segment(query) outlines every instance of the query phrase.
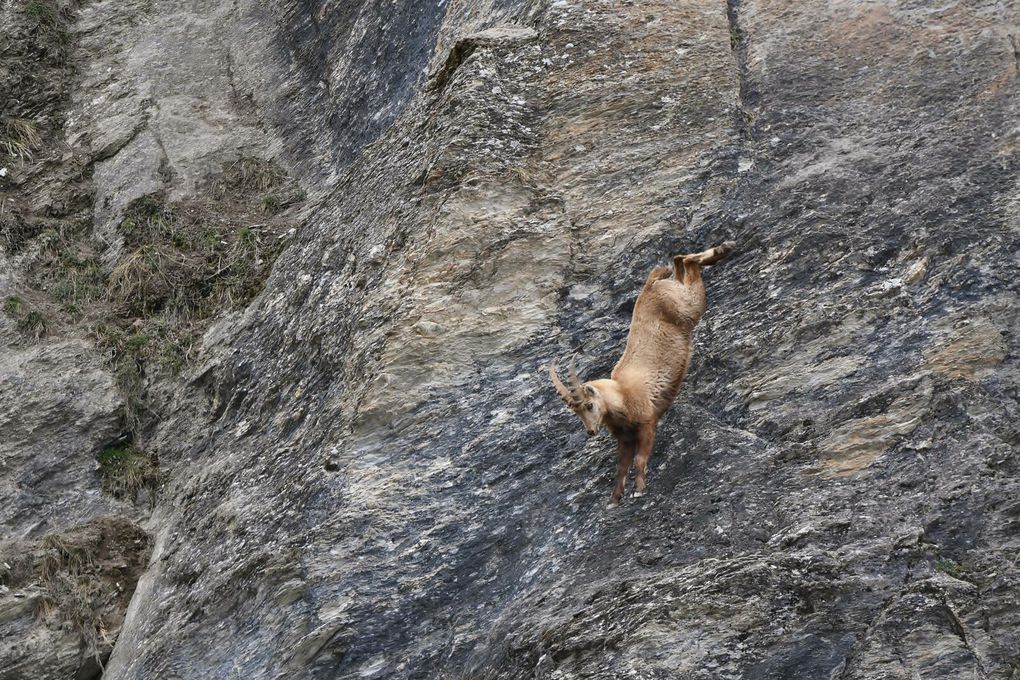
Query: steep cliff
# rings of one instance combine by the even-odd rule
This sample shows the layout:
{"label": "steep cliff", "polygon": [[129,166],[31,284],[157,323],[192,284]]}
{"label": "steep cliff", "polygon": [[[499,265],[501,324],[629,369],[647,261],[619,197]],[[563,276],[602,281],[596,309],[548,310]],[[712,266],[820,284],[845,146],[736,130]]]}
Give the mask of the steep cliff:
{"label": "steep cliff", "polygon": [[[1020,181],[1020,65],[1016,2],[902,3],[450,0],[442,3],[104,2],[55,7],[74,64],[43,73],[58,92],[6,118],[50,117],[32,160],[12,159],[0,191],[19,211],[4,227],[2,288],[9,304],[0,387],[4,553],[28,556],[0,571],[0,677],[102,677],[517,678],[1013,678],[1020,669],[1020,426]],[[546,381],[548,363],[579,350],[584,377],[607,375],[623,346],[632,302],[648,270],[668,255],[735,239],[736,256],[706,272],[709,301],[686,386],[660,426],[646,496],[606,511],[616,448],[605,436],[589,440]],[[38,31],[25,2],[6,0],[3,17]],[[61,266],[97,290],[65,300]],[[59,619],[87,588],[96,616]]]}

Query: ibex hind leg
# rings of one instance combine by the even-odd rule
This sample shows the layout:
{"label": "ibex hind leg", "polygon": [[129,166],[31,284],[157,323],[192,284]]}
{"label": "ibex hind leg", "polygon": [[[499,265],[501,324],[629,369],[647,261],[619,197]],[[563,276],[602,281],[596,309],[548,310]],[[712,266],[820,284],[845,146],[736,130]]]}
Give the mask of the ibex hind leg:
{"label": "ibex hind leg", "polygon": [[656,281],[669,277],[672,272],[669,267],[663,266],[656,266],[650,273],[642,290],[647,290],[651,288]]}
{"label": "ibex hind leg", "polygon": [[674,269],[674,275],[677,281],[685,285],[695,285],[701,282],[701,275],[700,266],[696,258],[699,256],[685,255],[678,255],[673,257]]}
{"label": "ibex hind leg", "polygon": [[735,246],[735,242],[731,241],[727,241],[717,246],[696,254],[687,255],[687,259],[695,260],[698,264],[703,266],[714,264],[724,259],[730,255]]}
{"label": "ibex hind leg", "polygon": [[700,266],[715,264],[729,256],[735,246],[735,242],[729,241],[700,253],[673,256],[674,277],[680,282],[689,285],[699,283],[701,279]]}

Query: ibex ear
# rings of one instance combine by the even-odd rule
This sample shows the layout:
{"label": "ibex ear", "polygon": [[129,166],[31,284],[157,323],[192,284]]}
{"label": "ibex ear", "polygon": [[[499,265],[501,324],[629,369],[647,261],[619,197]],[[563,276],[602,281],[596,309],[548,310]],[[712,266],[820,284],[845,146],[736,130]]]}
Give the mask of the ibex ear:
{"label": "ibex ear", "polygon": [[592,397],[596,396],[597,392],[593,387],[589,385],[585,385],[584,390],[586,395]]}

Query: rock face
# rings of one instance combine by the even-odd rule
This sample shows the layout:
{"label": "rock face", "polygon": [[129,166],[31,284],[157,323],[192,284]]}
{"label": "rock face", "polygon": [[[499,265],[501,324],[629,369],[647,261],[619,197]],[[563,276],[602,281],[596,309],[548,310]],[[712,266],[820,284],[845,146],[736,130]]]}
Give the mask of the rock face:
{"label": "rock face", "polygon": [[135,584],[146,563],[148,539],[144,531],[122,515],[124,507],[102,492],[95,455],[121,435],[123,404],[110,375],[102,368],[88,344],[75,340],[45,343],[5,353],[0,359],[0,467],[3,473],[0,501],[0,637],[0,678],[43,678],[93,677],[112,649]]}
{"label": "rock face", "polygon": [[4,406],[0,418],[3,446],[3,522],[7,527],[24,526],[22,534],[28,534],[50,514],[58,526],[85,514],[109,511],[109,503],[98,492],[98,483],[90,490],[85,482],[94,476],[95,459],[81,453],[93,454],[120,435],[122,402],[111,378],[93,357],[89,347],[79,340],[32,346],[21,351],[7,351],[0,361],[0,401]]}
{"label": "rock face", "polygon": [[[524,1],[333,5],[278,0],[268,3],[89,4],[78,19],[86,89],[69,105],[83,117],[95,175],[97,237],[132,198],[155,191],[188,200],[224,164],[243,154],[276,159],[317,199],[256,301],[211,326],[196,363],[181,376],[149,387],[157,417],[138,435],[159,459],[165,478],[154,513],[143,521],[154,546],[102,677],[515,678],[1013,678],[1020,667],[1020,481],[1020,323],[1020,64],[1014,3],[873,3]],[[739,252],[705,274],[709,298],[687,383],[659,428],[646,496],[606,512],[616,448],[606,436],[588,440],[546,380],[547,364],[579,350],[584,378],[606,376],[622,349],[634,297],[651,266],[731,238]],[[53,421],[46,436],[103,440],[102,426]],[[12,457],[28,461],[33,439],[21,438]],[[23,662],[3,677],[32,677]]]}

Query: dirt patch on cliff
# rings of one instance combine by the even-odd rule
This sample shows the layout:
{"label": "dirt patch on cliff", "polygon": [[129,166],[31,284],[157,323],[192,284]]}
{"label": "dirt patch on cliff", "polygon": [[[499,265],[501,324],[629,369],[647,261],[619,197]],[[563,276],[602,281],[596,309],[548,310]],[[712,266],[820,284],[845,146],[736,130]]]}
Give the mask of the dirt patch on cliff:
{"label": "dirt patch on cliff", "polygon": [[[3,621],[20,618],[24,622],[32,614],[31,634],[20,636],[26,647],[19,653],[31,655],[33,646],[48,647],[46,654],[52,656],[55,664],[75,664],[64,668],[75,677],[93,677],[111,652],[139,577],[146,567],[150,550],[150,539],[138,525],[120,517],[100,517],[88,523],[46,535],[37,541],[0,544],[0,587],[0,609]],[[8,648],[2,656],[13,661],[19,654]]]}

